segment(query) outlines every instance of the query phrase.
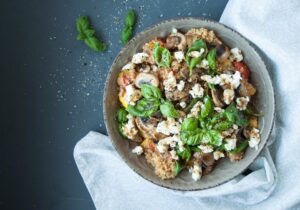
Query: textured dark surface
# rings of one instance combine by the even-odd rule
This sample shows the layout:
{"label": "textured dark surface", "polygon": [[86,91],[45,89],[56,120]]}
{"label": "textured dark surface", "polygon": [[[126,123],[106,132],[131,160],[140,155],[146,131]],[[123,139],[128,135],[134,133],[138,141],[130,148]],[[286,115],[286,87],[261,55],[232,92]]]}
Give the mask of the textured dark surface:
{"label": "textured dark surface", "polygon": [[[122,46],[119,42],[119,34],[123,24],[123,17],[129,8],[135,9],[139,16],[136,33],[151,25],[166,19],[186,16],[205,17],[218,20],[228,0],[216,1],[211,0],[193,1],[165,1],[127,0],[123,1],[113,0],[84,1],[74,0],[29,1],[21,0],[1,0],[0,17],[2,21],[1,34],[1,59],[0,66],[1,72],[0,89],[2,98],[0,106],[0,209],[52,209],[73,210],[82,209],[87,210],[95,208],[76,167],[73,157],[73,149],[77,141],[90,130],[96,130],[106,134],[102,113],[102,103],[103,87],[107,72],[114,58]],[[89,49],[82,43],[76,40],[75,19],[80,15],[89,15],[98,34],[110,46],[106,53],[96,53]]]}

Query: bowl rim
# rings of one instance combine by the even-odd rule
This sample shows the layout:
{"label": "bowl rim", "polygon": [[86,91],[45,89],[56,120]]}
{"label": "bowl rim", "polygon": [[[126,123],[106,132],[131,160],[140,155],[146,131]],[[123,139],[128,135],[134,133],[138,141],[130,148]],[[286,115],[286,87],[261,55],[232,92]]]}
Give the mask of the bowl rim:
{"label": "bowl rim", "polygon": [[[128,167],[141,177],[157,186],[172,190],[187,192],[190,191],[200,191],[217,187],[228,182],[232,180],[238,176],[246,170],[259,156],[265,148],[270,138],[272,132],[274,128],[275,120],[275,116],[276,104],[274,88],[273,82],[271,78],[270,73],[264,60],[261,55],[257,50],[257,46],[256,46],[249,40],[240,33],[228,26],[212,19],[200,17],[180,17],[178,18],[173,18],[161,21],[157,23],[151,25],[147,27],[143,30],[137,33],[119,52],[113,61],[110,67],[106,77],[103,97],[102,101],[103,111],[103,115],[106,129],[111,142],[118,154]],[[269,78],[272,90],[271,92],[274,104],[274,109],[271,118],[272,120],[270,128],[267,135],[266,140],[260,150],[249,162],[249,164],[245,165],[238,173],[227,180],[221,182],[214,185],[201,188],[184,189],[180,188],[173,187],[163,184],[165,182],[159,183],[149,178],[136,170],[129,161],[127,161],[123,154],[119,150],[115,142],[115,140],[111,139],[111,134],[112,132],[108,125],[107,115],[106,111],[106,107],[107,89],[110,78],[113,71],[113,68],[116,62],[123,53],[128,47],[128,46],[145,33],[153,29],[154,28],[164,24],[176,21],[182,21],[185,20],[190,20],[211,22],[218,25],[224,27],[244,39],[249,46],[253,49],[253,51],[261,61],[263,65],[266,70],[267,75]]]}

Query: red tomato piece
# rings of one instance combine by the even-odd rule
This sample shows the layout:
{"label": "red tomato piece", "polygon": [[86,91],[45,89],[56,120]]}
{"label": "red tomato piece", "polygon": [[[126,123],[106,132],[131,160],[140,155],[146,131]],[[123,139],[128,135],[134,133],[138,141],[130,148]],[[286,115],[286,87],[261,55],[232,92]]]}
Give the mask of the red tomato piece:
{"label": "red tomato piece", "polygon": [[233,67],[234,66],[236,70],[240,72],[242,77],[244,78],[242,79],[248,80],[250,75],[250,71],[248,67],[245,63],[241,62],[234,61],[233,63]]}

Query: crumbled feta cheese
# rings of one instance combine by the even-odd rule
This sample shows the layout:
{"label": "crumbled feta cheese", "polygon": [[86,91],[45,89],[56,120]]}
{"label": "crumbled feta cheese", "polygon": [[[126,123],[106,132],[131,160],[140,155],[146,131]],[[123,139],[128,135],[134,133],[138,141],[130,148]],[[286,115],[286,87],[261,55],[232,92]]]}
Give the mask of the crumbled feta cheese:
{"label": "crumbled feta cheese", "polygon": [[256,150],[258,149],[258,145],[260,141],[260,134],[258,129],[254,128],[252,128],[252,130],[250,132],[249,137],[250,135],[249,145],[251,148],[255,148]]}
{"label": "crumbled feta cheese", "polygon": [[126,136],[131,139],[136,135],[137,135],[138,131],[135,125],[134,118],[132,115],[128,114],[127,117],[128,120],[126,124],[124,125],[123,130],[123,131],[125,135]]}
{"label": "crumbled feta cheese", "polygon": [[233,124],[232,128],[235,130],[238,130],[238,125],[234,124]]}
{"label": "crumbled feta cheese", "polygon": [[226,138],[226,140],[225,138],[226,144],[224,145],[226,150],[230,151],[236,148],[236,144],[237,140],[235,135],[230,138]]}
{"label": "crumbled feta cheese", "polygon": [[219,113],[223,112],[225,110],[219,107],[214,107],[214,110]]}
{"label": "crumbled feta cheese", "polygon": [[192,96],[194,98],[202,98],[204,93],[204,89],[202,88],[200,84],[196,83],[198,84],[195,84],[189,92]]}
{"label": "crumbled feta cheese", "polygon": [[209,68],[209,64],[207,60],[205,59],[203,59],[200,64],[199,67],[204,69],[208,69]]}
{"label": "crumbled feta cheese", "polygon": [[204,104],[200,101],[198,101],[193,107],[188,115],[188,117],[197,117],[199,114],[200,110],[203,105]]}
{"label": "crumbled feta cheese", "polygon": [[132,59],[132,63],[136,64],[140,64],[147,61],[149,56],[147,53],[143,52],[141,53],[137,53],[133,55]]}
{"label": "crumbled feta cheese", "polygon": [[188,55],[193,58],[197,58],[201,56],[204,52],[205,51],[204,48],[201,48],[200,51],[193,51],[189,52],[189,54]]}
{"label": "crumbled feta cheese", "polygon": [[241,50],[237,48],[234,48],[230,50],[231,54],[232,54],[231,57],[232,60],[238,61],[238,62],[243,60],[243,56]]}
{"label": "crumbled feta cheese", "polygon": [[247,96],[248,97],[238,97],[236,100],[236,105],[237,109],[243,111],[241,110],[246,110],[248,104],[250,100],[251,99]]}
{"label": "crumbled feta cheese", "polygon": [[177,136],[170,136],[172,137],[167,137],[163,139],[160,140],[157,145],[157,148],[160,153],[164,153],[168,151],[169,146],[172,147],[174,146],[174,141],[175,143],[180,141],[180,138]]}
{"label": "crumbled feta cheese", "polygon": [[197,181],[201,178],[202,174],[202,169],[200,165],[196,162],[195,162],[193,166],[193,167],[190,168],[189,171],[192,175],[193,180],[196,181]]}
{"label": "crumbled feta cheese", "polygon": [[123,100],[126,104],[135,105],[135,103],[140,97],[140,91],[135,88],[132,84],[125,86],[125,93],[123,97]]}
{"label": "crumbled feta cheese", "polygon": [[178,104],[183,108],[185,108],[187,105],[185,101],[182,101]]}
{"label": "crumbled feta cheese", "polygon": [[128,63],[124,66],[123,66],[122,70],[130,70],[135,69],[135,64],[131,62]]}
{"label": "crumbled feta cheese", "polygon": [[175,76],[174,75],[172,71],[168,73],[167,79],[163,81],[164,89],[167,91],[174,91],[177,85]]}
{"label": "crumbled feta cheese", "polygon": [[223,138],[230,137],[237,134],[239,130],[237,125],[234,124],[233,127],[227,130],[221,132],[221,135]]}
{"label": "crumbled feta cheese", "polygon": [[175,59],[179,62],[177,63],[181,63],[184,59],[185,57],[184,56],[184,52],[182,51],[178,51],[174,53],[174,55]]}
{"label": "crumbled feta cheese", "polygon": [[134,153],[138,155],[141,155],[143,152],[143,148],[140,146],[136,146],[132,151],[132,153]]}
{"label": "crumbled feta cheese", "polygon": [[177,142],[178,144],[178,148],[180,152],[184,151],[185,149],[184,145],[180,138],[179,137]]}
{"label": "crumbled feta cheese", "polygon": [[183,80],[179,80],[181,81],[177,84],[177,88],[180,92],[181,91],[183,90],[185,86],[185,82]]}
{"label": "crumbled feta cheese", "polygon": [[152,65],[151,67],[153,72],[157,72],[158,70],[158,66],[156,65]]}
{"label": "crumbled feta cheese", "polygon": [[178,32],[179,31],[175,28],[172,28],[172,33],[174,33],[174,34]]}
{"label": "crumbled feta cheese", "polygon": [[213,84],[215,85],[220,84],[221,80],[222,79],[218,76],[213,77],[209,75],[205,75],[201,76],[201,78],[202,80],[207,82],[208,83]]}
{"label": "crumbled feta cheese", "polygon": [[157,126],[156,131],[162,133],[166,135],[174,134],[178,134],[180,130],[180,126],[178,122],[174,121],[176,120],[172,118],[169,118],[165,121],[163,121],[159,122]]}
{"label": "crumbled feta cheese", "polygon": [[234,90],[230,89],[225,89],[223,93],[224,101],[225,103],[229,105],[233,100],[235,95]]}
{"label": "crumbled feta cheese", "polygon": [[241,75],[239,71],[237,71],[232,75],[232,79],[231,84],[233,86],[231,87],[235,89],[239,87],[240,83],[240,82],[242,79]]}
{"label": "crumbled feta cheese", "polygon": [[199,145],[198,148],[204,153],[209,153],[213,152],[213,147],[210,145]]}
{"label": "crumbled feta cheese", "polygon": [[172,159],[177,160],[179,159],[178,155],[177,155],[175,150],[171,150],[170,152],[171,156]]}
{"label": "crumbled feta cheese", "polygon": [[219,160],[220,158],[225,157],[224,153],[220,151],[215,151],[213,154],[215,160]]}

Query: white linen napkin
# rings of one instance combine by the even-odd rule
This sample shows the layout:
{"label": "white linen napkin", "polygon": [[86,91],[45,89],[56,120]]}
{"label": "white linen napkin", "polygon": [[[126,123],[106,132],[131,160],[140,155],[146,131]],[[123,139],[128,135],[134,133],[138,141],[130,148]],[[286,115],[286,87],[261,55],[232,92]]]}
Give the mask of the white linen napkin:
{"label": "white linen napkin", "polygon": [[[199,191],[186,192],[169,190],[155,185],[145,180],[132,171],[119,157],[110,142],[107,136],[92,131],[77,143],[74,150],[74,157],[79,170],[95,204],[97,209],[173,209],[300,209],[300,189],[299,185],[300,173],[300,131],[299,127],[300,111],[298,107],[300,103],[299,85],[300,81],[298,66],[296,63],[299,55],[300,44],[297,38],[300,31],[300,0],[279,0],[275,1],[269,0],[233,0],[228,3],[222,16],[221,22],[237,30],[261,49],[268,62],[275,87],[276,97],[276,126],[271,138],[272,145],[264,149],[259,158],[249,167],[253,171],[247,175],[241,175],[230,181],[215,188]],[[272,157],[276,166],[276,170],[273,162]]]}

